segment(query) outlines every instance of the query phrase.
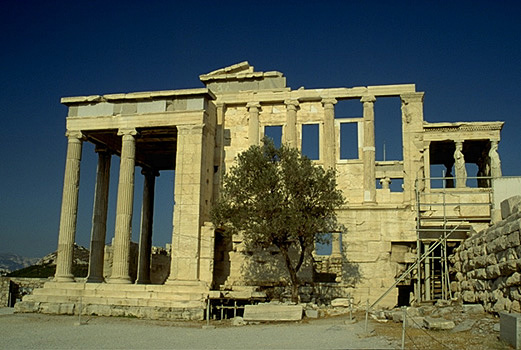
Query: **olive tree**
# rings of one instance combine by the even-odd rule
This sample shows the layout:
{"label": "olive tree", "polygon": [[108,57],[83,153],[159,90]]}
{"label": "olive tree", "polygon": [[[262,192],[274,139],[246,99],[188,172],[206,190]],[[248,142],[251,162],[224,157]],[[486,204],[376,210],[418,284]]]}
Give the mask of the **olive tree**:
{"label": "olive tree", "polygon": [[[329,233],[339,229],[335,211],[344,201],[342,193],[337,187],[335,170],[325,170],[322,166],[314,164],[310,159],[300,154],[299,150],[283,145],[277,149],[269,138],[264,138],[262,146],[253,146],[238,155],[236,164],[225,174],[219,198],[212,208],[212,220],[215,226],[222,229],[228,234],[242,233],[246,246],[264,248],[275,246],[279,249],[289,274],[293,301],[298,302],[298,290],[300,283],[297,275],[305,260],[312,252],[316,242],[325,243],[329,241]],[[292,247],[298,254],[289,255]]]}

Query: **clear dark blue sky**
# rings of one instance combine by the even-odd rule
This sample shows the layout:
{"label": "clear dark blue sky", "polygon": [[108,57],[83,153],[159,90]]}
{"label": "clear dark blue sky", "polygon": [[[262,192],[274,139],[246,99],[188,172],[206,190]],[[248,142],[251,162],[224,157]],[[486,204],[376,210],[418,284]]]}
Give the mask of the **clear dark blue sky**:
{"label": "clear dark blue sky", "polygon": [[[11,252],[29,256],[41,256],[56,249],[66,145],[65,130],[66,109],[58,100],[65,96],[202,87],[197,76],[247,59],[258,70],[277,70],[283,72],[292,88],[344,87],[386,84],[415,83],[418,91],[425,91],[424,112],[426,121],[505,121],[500,148],[504,175],[521,175],[520,155],[521,109],[521,2],[517,1],[162,1],[5,1],[0,1],[0,107],[1,115],[0,160],[0,252]],[[88,247],[96,162],[92,146],[85,145],[82,166],[77,242]],[[171,218],[172,174],[165,173],[159,178],[155,222],[154,243],[163,245],[171,239]],[[384,117],[379,117],[377,108],[377,140],[393,138],[391,130],[398,130]],[[118,165],[118,158],[113,158],[110,211],[114,212]],[[113,237],[113,215],[109,222],[107,237]],[[136,194],[139,199],[141,178],[137,179]],[[134,221],[134,239],[140,229]],[[135,210],[139,218],[139,200]]]}

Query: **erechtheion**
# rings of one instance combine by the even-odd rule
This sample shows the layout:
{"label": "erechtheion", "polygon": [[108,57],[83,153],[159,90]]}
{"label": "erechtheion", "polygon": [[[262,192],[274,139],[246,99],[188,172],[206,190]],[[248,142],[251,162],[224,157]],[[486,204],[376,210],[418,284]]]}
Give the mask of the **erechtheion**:
{"label": "erechtheion", "polygon": [[[199,76],[205,88],[72,97],[62,98],[61,102],[68,107],[67,126],[68,143],[59,234],[57,268],[54,280],[23,301],[27,310],[56,313],[71,313],[81,303],[91,313],[103,315],[134,315],[154,318],[203,319],[208,298],[249,299],[284,279],[284,272],[277,268],[277,252],[247,252],[241,246],[240,236],[227,241],[210,223],[209,213],[213,200],[218,194],[223,173],[232,165],[238,153],[259,143],[268,130],[280,133],[280,141],[300,149],[303,143],[316,141],[316,163],[337,170],[339,186],[347,199],[337,216],[347,231],[332,233],[332,251],[330,255],[314,255],[302,274],[307,293],[315,297],[317,286],[327,286],[329,293],[350,298],[357,304],[373,303],[390,288],[379,304],[390,307],[416,300],[447,298],[450,293],[446,256],[463,239],[499,218],[492,194],[493,180],[502,176],[498,150],[502,122],[461,122],[427,123],[423,115],[424,92],[418,92],[413,84],[291,90],[281,72],[257,72],[246,61]],[[89,274],[86,279],[75,279],[72,274],[73,246],[75,240],[82,145],[85,141],[95,144],[98,160],[92,227]],[[172,199],[173,223],[169,274],[164,283],[150,284],[151,246],[155,178],[164,170],[175,170],[175,193]],[[400,100],[403,160],[376,160],[375,127],[375,105],[386,97]],[[105,243],[112,233],[106,232],[109,173],[112,155],[119,156],[120,164],[111,276],[103,277]],[[144,184],[137,277],[130,274],[130,249],[135,169],[142,171]],[[335,105],[348,100],[360,103],[360,116],[346,118],[335,113]],[[344,128],[353,128],[355,141],[349,157],[341,152]],[[436,180],[431,172],[435,165],[445,170],[445,177]],[[421,264],[413,265],[420,256],[437,243]],[[413,271],[395,283],[408,267]],[[477,171],[470,173],[468,164],[472,164]],[[317,135],[306,142],[307,134]]]}

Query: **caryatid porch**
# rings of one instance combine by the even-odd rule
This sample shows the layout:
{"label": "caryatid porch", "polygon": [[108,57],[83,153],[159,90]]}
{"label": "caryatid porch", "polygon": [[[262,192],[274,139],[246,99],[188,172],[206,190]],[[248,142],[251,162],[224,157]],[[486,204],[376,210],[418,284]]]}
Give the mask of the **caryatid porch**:
{"label": "caryatid porch", "polygon": [[112,274],[106,282],[110,284],[130,284],[129,264],[135,165],[141,166],[144,179],[137,283],[150,283],[150,258],[155,178],[163,170],[175,170],[174,225],[172,236],[171,273],[166,283],[188,285],[208,290],[211,282],[210,259],[207,252],[201,251],[201,241],[211,240],[213,233],[207,225],[213,187],[216,111],[209,101],[216,98],[208,89],[184,90],[63,98],[62,103],[68,106],[67,129],[68,144],[59,235],[57,265],[55,282],[73,282],[72,267],[76,228],[82,143],[86,141],[94,143],[98,154],[98,162],[91,235],[91,249],[87,282],[103,282],[103,267],[111,154],[120,154],[120,168],[118,188]]}

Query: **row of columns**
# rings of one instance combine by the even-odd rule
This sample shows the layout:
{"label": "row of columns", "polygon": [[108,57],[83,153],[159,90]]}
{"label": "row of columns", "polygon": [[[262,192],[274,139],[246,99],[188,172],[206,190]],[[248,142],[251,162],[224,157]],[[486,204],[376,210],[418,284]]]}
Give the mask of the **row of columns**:
{"label": "row of columns", "polygon": [[[375,97],[371,95],[367,95],[362,97],[360,101],[363,103],[363,118],[364,122],[363,143],[364,181],[364,202],[375,202],[376,196],[376,190],[375,183],[376,179],[375,158],[374,106]],[[334,121],[335,115],[334,107],[337,102],[336,98],[323,98],[322,103],[324,112],[323,127],[321,138],[321,152],[324,166],[329,169],[334,169],[336,164],[335,125]],[[286,124],[283,133],[283,140],[289,147],[297,147],[297,112],[299,105],[299,101],[295,99],[285,100],[286,110]],[[250,145],[258,145],[260,128],[259,115],[261,106],[259,102],[250,102],[246,105],[249,114],[248,133],[249,141]]]}
{"label": "row of columns", "polygon": [[[122,137],[122,142],[115,233],[113,251],[114,251],[112,273],[109,283],[131,283],[129,272],[130,263],[129,258],[133,204],[136,139],[137,131],[133,129],[119,130],[118,135]],[[81,159],[83,136],[81,132],[69,132],[63,191],[55,281],[62,282],[74,281],[72,270],[73,255],[76,230]],[[110,175],[111,153],[107,148],[97,146],[96,150],[98,158],[94,199],[89,260],[88,282],[103,282],[103,270]],[[142,172],[145,177],[143,192],[143,203],[142,210],[137,283],[150,283],[150,259],[155,178],[159,173],[150,169],[144,168]]]}

